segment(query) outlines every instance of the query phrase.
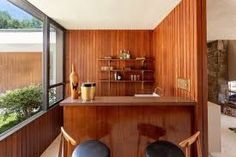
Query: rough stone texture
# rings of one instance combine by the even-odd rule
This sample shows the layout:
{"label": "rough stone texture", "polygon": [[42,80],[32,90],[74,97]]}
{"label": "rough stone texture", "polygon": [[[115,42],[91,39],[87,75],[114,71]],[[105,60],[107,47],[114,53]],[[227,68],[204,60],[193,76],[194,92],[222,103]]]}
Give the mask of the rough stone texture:
{"label": "rough stone texture", "polygon": [[228,58],[227,49],[228,41],[217,40],[219,41],[214,41],[210,42],[207,44],[208,52],[208,100],[215,103],[219,104],[219,103],[224,101],[225,97],[225,94],[228,88]]}

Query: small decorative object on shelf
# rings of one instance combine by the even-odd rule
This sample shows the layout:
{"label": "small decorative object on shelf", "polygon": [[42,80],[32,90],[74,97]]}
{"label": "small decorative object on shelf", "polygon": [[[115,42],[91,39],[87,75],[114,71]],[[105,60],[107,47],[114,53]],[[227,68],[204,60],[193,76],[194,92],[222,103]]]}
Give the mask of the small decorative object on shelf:
{"label": "small decorative object on shelf", "polygon": [[112,57],[110,56],[105,56],[104,59],[112,59]]}
{"label": "small decorative object on shelf", "polygon": [[114,75],[114,80],[117,80],[118,76],[117,72],[115,72]]}
{"label": "small decorative object on shelf", "polygon": [[130,75],[130,80],[133,81],[140,81],[140,75]]}
{"label": "small decorative object on shelf", "polygon": [[140,75],[137,75],[137,79],[139,82],[140,78]]}
{"label": "small decorative object on shelf", "polygon": [[122,79],[121,74],[118,73],[117,78],[117,80],[121,80]]}
{"label": "small decorative object on shelf", "polygon": [[116,72],[114,74],[114,80],[121,80],[122,78],[120,73]]}
{"label": "small decorative object on shelf", "polygon": [[135,80],[134,79],[134,75],[131,75],[131,81]]}
{"label": "small decorative object on shelf", "polygon": [[108,67],[110,66],[102,66],[101,69],[101,71],[106,71],[113,70],[113,66]]}
{"label": "small decorative object on shelf", "polygon": [[75,71],[74,65],[72,63],[72,70],[70,76],[70,82],[71,96],[72,99],[78,99],[79,93],[78,94],[79,79],[78,75]]}
{"label": "small decorative object on shelf", "polygon": [[136,57],[136,60],[145,60],[147,58],[143,57]]}
{"label": "small decorative object on shelf", "polygon": [[120,59],[130,59],[131,57],[130,52],[125,50],[121,50],[120,53]]}
{"label": "small decorative object on shelf", "polygon": [[126,59],[130,59],[131,57],[129,50],[128,52],[127,50]]}

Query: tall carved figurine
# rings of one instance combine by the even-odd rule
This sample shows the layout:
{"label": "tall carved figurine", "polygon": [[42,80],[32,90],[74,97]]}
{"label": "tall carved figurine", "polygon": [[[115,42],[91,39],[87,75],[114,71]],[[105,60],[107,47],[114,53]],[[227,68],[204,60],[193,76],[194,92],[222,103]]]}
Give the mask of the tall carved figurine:
{"label": "tall carved figurine", "polygon": [[71,96],[72,99],[78,99],[78,93],[79,79],[78,75],[75,71],[74,65],[72,63],[72,71],[70,75],[70,82]]}

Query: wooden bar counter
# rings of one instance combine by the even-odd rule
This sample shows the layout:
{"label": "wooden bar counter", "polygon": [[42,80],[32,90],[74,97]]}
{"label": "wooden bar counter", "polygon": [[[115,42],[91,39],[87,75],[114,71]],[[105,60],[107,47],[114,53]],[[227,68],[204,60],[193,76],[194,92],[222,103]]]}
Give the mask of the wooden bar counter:
{"label": "wooden bar counter", "polygon": [[60,104],[63,108],[64,116],[64,128],[76,141],[80,142],[91,139],[98,139],[108,145],[111,151],[111,157],[144,157],[144,149],[149,143],[159,139],[162,140],[167,140],[177,144],[184,139],[192,135],[194,126],[194,118],[195,102],[190,100],[174,97],[159,97],[161,98],[153,97],[96,97],[94,101],[84,102],[79,99],[75,100],[68,98],[61,102]]}

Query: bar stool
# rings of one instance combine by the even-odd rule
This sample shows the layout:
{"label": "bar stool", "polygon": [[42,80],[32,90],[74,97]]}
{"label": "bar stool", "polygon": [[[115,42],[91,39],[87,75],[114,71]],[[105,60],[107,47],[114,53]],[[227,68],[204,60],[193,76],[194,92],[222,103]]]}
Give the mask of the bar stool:
{"label": "bar stool", "polygon": [[[77,146],[77,142],[65,131],[63,127],[61,127],[61,137],[60,146],[59,150],[58,157],[62,157],[62,153],[63,155],[63,157],[71,157],[71,155],[70,153],[72,149],[72,147],[76,146],[72,154],[72,157],[110,157],[110,151],[108,147],[104,144],[101,142],[97,140],[90,140],[83,142],[78,145]],[[64,141],[66,141],[66,149],[64,149]]]}
{"label": "bar stool", "polygon": [[166,141],[157,141],[149,145],[146,149],[146,157],[184,157],[184,154],[180,148],[174,144],[170,142]]}
{"label": "bar stool", "polygon": [[176,145],[170,142],[166,141],[157,141],[148,145],[145,151],[146,153],[146,157],[190,157],[190,149],[192,144],[196,142],[197,144],[197,153],[198,157],[202,157],[202,153],[201,148],[199,134],[200,136],[200,132],[198,130],[198,132],[194,134],[194,135],[183,141],[179,144],[182,148],[185,148],[185,156],[184,154],[180,148]]}
{"label": "bar stool", "polygon": [[78,145],[74,150],[72,154],[72,157],[108,157],[110,156],[110,152],[108,147],[106,145],[101,142],[97,140],[90,140],[85,142],[84,142]]}
{"label": "bar stool", "polygon": [[164,136],[166,133],[166,131],[162,128],[158,126],[150,124],[144,123],[139,123],[137,126],[138,131],[138,135],[137,150],[137,157],[143,156],[142,152],[144,151],[140,150],[141,146],[140,147],[141,142],[141,138],[143,137],[146,138],[147,143],[149,143],[149,144],[154,141],[158,141],[160,137]]}

